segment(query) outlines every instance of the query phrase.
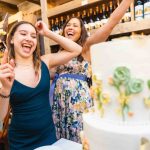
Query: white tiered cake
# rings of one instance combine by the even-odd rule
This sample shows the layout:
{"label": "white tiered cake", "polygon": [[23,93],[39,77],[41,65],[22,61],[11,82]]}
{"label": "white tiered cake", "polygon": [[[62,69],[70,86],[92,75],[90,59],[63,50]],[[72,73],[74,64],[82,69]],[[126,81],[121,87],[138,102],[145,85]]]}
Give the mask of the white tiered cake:
{"label": "white tiered cake", "polygon": [[150,39],[146,38],[138,39],[119,41],[106,42],[92,46],[91,51],[92,62],[93,84],[95,102],[96,111],[93,113],[88,113],[83,115],[84,125],[84,132],[89,142],[90,150],[140,150],[141,138],[145,138],[150,141]]}

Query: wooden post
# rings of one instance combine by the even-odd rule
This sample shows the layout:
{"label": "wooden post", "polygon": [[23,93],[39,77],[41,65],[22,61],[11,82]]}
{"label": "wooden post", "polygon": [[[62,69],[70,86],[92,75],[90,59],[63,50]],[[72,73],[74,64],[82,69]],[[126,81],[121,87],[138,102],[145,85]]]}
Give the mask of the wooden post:
{"label": "wooden post", "polygon": [[18,5],[17,5],[19,9],[19,11],[22,11],[23,15],[23,20],[29,21],[30,22],[34,24],[35,24],[36,20],[37,22],[37,16],[36,18],[35,12],[39,11],[41,9],[39,5],[26,1],[24,2],[23,2]]}
{"label": "wooden post", "polygon": [[[135,15],[134,8],[135,10],[134,6],[134,2],[133,1],[130,7],[131,15],[131,21],[134,21],[135,19]],[[131,35],[135,35],[135,32],[131,32]]]}
{"label": "wooden post", "polygon": [[[47,14],[47,0],[40,0],[41,6],[41,15],[42,19],[47,25],[49,27],[48,19]],[[45,54],[47,54],[51,52],[50,46],[50,42],[48,38],[44,37],[44,44]]]}

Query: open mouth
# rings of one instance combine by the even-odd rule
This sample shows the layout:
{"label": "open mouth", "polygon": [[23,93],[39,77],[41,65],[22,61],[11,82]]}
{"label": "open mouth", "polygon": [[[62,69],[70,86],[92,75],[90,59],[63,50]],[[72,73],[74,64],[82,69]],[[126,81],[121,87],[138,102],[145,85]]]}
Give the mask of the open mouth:
{"label": "open mouth", "polygon": [[30,44],[24,43],[23,45],[22,43],[22,47],[24,51],[25,52],[30,52],[32,47],[32,45]]}
{"label": "open mouth", "polygon": [[68,38],[69,37],[73,37],[74,35],[74,33],[70,31],[68,32],[67,33]]}

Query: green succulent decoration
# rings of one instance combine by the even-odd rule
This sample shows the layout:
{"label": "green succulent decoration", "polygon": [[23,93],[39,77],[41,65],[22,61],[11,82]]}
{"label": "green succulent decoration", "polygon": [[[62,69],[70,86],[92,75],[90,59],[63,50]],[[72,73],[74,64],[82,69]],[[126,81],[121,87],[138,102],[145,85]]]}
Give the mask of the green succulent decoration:
{"label": "green succulent decoration", "polygon": [[126,113],[128,116],[132,116],[133,114],[130,109],[129,103],[131,95],[139,93],[143,90],[144,86],[144,81],[140,79],[135,78],[131,78],[131,74],[129,69],[127,67],[123,66],[118,66],[114,71],[113,77],[109,79],[109,83],[116,88],[119,94],[118,99],[117,99],[120,105],[119,104],[119,109],[117,111],[118,114],[122,115],[123,120],[125,120]]}

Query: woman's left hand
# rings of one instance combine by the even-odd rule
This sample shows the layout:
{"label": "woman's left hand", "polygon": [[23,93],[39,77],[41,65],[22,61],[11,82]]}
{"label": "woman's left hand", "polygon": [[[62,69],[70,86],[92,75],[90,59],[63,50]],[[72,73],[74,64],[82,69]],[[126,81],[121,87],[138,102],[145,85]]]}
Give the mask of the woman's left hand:
{"label": "woman's left hand", "polygon": [[36,28],[39,34],[45,36],[46,34],[49,30],[46,24],[42,21],[38,21],[35,25]]}

